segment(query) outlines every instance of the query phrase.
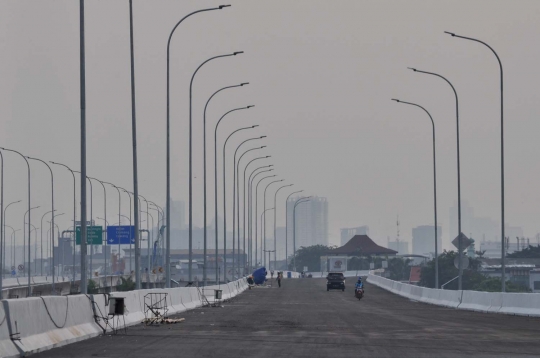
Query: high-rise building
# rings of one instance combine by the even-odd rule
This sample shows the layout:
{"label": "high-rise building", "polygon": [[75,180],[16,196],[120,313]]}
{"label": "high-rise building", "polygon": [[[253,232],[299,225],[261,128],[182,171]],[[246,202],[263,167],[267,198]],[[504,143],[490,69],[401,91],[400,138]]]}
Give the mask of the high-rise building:
{"label": "high-rise building", "polygon": [[[474,209],[469,205],[467,201],[463,200],[462,202],[461,219],[461,228],[463,233],[470,238],[475,238],[478,242],[479,238],[483,241],[496,241],[500,240],[501,234],[501,230],[500,221],[485,217],[478,217],[474,215]],[[457,204],[456,202],[450,210],[450,230],[449,235],[452,241],[458,234],[458,230]],[[506,223],[505,236],[511,239],[523,236],[523,231],[521,227],[514,227]]]}
{"label": "high-rise building", "polygon": [[367,226],[359,226],[361,227],[348,228],[344,228],[340,229],[341,237],[341,244],[342,246],[346,244],[350,239],[356,235],[369,235],[369,227]]}
{"label": "high-rise building", "polygon": [[[328,228],[328,202],[326,198],[320,197],[311,197],[309,200],[300,204],[296,208],[296,248],[305,247],[315,245],[329,245]],[[288,199],[287,205],[287,217],[288,227],[287,231],[288,239],[288,251],[290,256],[293,251],[293,219],[294,205],[300,197]]]}
{"label": "high-rise building", "polygon": [[406,241],[401,240],[391,241],[389,239],[387,247],[398,252],[398,254],[403,255],[409,254],[409,243]]}
{"label": "high-rise building", "polygon": [[[422,225],[424,226],[419,226],[412,229],[412,254],[421,255],[429,255],[434,254],[435,250],[435,242],[434,238],[435,234],[434,226],[428,225]],[[437,226],[437,238],[438,252],[441,253],[442,251],[442,231],[441,226]]]}
{"label": "high-rise building", "polygon": [[185,202],[183,201],[171,200],[171,230],[182,230],[186,228],[185,221],[186,214],[185,209]]}

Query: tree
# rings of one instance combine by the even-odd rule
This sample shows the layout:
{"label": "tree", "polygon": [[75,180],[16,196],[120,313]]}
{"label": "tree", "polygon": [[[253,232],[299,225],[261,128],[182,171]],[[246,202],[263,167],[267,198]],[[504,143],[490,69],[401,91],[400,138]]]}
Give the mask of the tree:
{"label": "tree", "polygon": [[513,253],[507,255],[508,258],[540,258],[540,245],[538,246],[533,246],[529,245],[528,247],[520,251],[517,251]]}
{"label": "tree", "polygon": [[87,290],[89,294],[94,294],[98,293],[99,288],[97,284],[94,280],[90,279],[88,282],[88,285]]}
{"label": "tree", "polygon": [[[439,265],[439,284],[442,285],[448,282],[458,276],[459,270],[454,265],[454,259],[458,256],[456,251],[445,251],[438,257]],[[463,289],[468,290],[473,289],[473,287],[483,281],[484,277],[481,273],[478,272],[482,262],[478,259],[469,258],[469,265],[468,269],[463,271],[462,284]],[[421,268],[421,279],[418,285],[426,287],[434,288],[435,284],[435,260],[429,260],[426,265]],[[447,289],[458,290],[458,280],[456,279],[444,287]]]}
{"label": "tree", "polygon": [[126,279],[122,277],[120,277],[121,281],[122,282],[117,285],[117,291],[131,291],[135,289],[135,281],[134,283],[131,277],[129,277]]}
{"label": "tree", "polygon": [[479,258],[483,258],[483,257],[486,252],[486,250],[481,250],[483,251],[475,251],[475,253]]}
{"label": "tree", "polygon": [[[501,292],[501,279],[485,276],[479,271],[481,267],[481,260],[469,258],[469,265],[468,269],[463,270],[462,285],[463,290],[468,290],[494,292]],[[457,256],[457,252],[453,251],[445,251],[439,257],[439,284],[442,285],[457,277],[459,272],[454,265],[454,260]],[[434,288],[435,274],[435,260],[430,260],[421,270],[421,279],[418,285],[426,287]],[[528,288],[522,285],[510,281],[506,281],[506,288],[507,292],[530,292]],[[458,280],[456,279],[446,285],[444,289],[454,290],[458,290]]]}
{"label": "tree", "polygon": [[397,258],[392,258],[388,260],[388,268],[387,270],[390,274],[388,278],[392,280],[399,281],[408,280],[410,275],[410,268],[409,263],[413,260],[409,259],[404,259],[395,257]]}
{"label": "tree", "polygon": [[[488,277],[476,286],[474,288],[475,292],[476,291],[497,292],[501,292],[501,279],[494,277]],[[529,288],[521,284],[510,281],[506,281],[505,288],[506,292],[532,292]]]}
{"label": "tree", "polygon": [[320,258],[321,256],[325,256],[331,253],[331,252],[335,247],[328,246],[322,245],[315,245],[307,247],[300,247],[296,252],[296,257],[291,256],[289,260],[289,270],[293,270],[295,264],[297,269],[298,270],[302,270],[304,266],[308,267],[309,271],[321,271]]}

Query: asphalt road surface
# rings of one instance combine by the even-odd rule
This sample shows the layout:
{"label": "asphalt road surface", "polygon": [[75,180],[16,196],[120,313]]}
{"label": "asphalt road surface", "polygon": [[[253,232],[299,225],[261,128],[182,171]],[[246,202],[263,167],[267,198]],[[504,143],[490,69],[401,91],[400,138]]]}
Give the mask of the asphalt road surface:
{"label": "asphalt road surface", "polygon": [[444,308],[411,301],[367,284],[365,298],[360,301],[354,298],[352,286],[355,280],[350,277],[346,291],[326,291],[324,279],[285,279],[281,288],[256,288],[245,292],[219,308],[203,308],[179,314],[186,319],[183,323],[156,327],[134,326],[129,328],[127,334],[98,337],[33,355],[40,358],[87,357],[198,357],[236,357],[269,357],[274,358],[297,357],[456,357],[538,357],[540,353],[540,319],[496,314],[487,314]]}

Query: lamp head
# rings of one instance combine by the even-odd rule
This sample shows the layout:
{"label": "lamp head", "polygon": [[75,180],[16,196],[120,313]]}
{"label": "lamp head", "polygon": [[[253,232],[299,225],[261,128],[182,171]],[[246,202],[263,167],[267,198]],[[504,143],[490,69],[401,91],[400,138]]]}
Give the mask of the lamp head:
{"label": "lamp head", "polygon": [[255,128],[259,126],[260,125],[254,125],[250,128]]}
{"label": "lamp head", "polygon": [[230,3],[229,5],[221,5],[220,4],[219,9],[222,9],[227,7],[231,7]]}
{"label": "lamp head", "polygon": [[447,32],[449,31],[445,31],[443,32],[452,36],[452,37],[456,36],[455,33]]}
{"label": "lamp head", "polygon": [[246,83],[241,83],[240,86],[248,85],[250,83],[248,82],[244,82]]}
{"label": "lamp head", "polygon": [[266,148],[266,146],[261,146],[260,149]]}
{"label": "lamp head", "polygon": [[238,52],[234,52],[233,55],[236,56],[238,54],[242,54],[245,52],[243,51],[236,51]]}
{"label": "lamp head", "polygon": [[417,70],[417,69],[409,67],[406,67],[409,69],[414,71],[415,73]]}
{"label": "lamp head", "polygon": [[[266,156],[266,158],[270,158],[272,156]],[[274,165],[270,165],[268,166],[272,166]]]}
{"label": "lamp head", "polygon": [[267,136],[263,136],[259,137],[259,139],[267,138],[265,137]]}
{"label": "lamp head", "polygon": [[246,108],[248,109],[254,107],[254,105],[248,105]]}
{"label": "lamp head", "polygon": [[401,101],[397,99],[392,99],[390,100],[395,101],[399,103]]}

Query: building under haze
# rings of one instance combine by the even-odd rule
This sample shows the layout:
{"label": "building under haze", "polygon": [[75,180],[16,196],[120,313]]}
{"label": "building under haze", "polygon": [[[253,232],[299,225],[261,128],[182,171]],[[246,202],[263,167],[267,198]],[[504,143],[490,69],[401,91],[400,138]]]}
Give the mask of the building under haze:
{"label": "building under haze", "polygon": [[356,235],[369,235],[369,227],[367,226],[359,226],[361,227],[347,228],[340,228],[341,245],[345,245],[350,239]]}
{"label": "building under haze", "polygon": [[[328,202],[326,198],[320,197],[311,197],[310,200],[300,204],[296,208],[296,248],[305,247],[315,245],[329,245],[328,228]],[[293,251],[293,210],[295,204],[300,197],[290,198],[287,204],[287,218],[288,226],[287,230],[288,240],[288,250],[290,256]]]}
{"label": "building under haze", "polygon": [[398,254],[402,255],[406,255],[409,254],[409,243],[406,241],[400,240],[392,241],[388,240],[388,245],[387,243],[388,248],[398,252]]}
{"label": "building under haze", "polygon": [[175,200],[171,200],[171,230],[183,230],[186,228],[185,221],[186,216],[185,205],[184,201]]}
{"label": "building under haze", "polygon": [[[434,255],[435,249],[435,233],[434,226],[428,225],[422,225],[424,226],[419,226],[412,229],[412,254],[419,255]],[[437,226],[437,234],[438,252],[441,253],[442,251],[442,231],[441,226]]]}

